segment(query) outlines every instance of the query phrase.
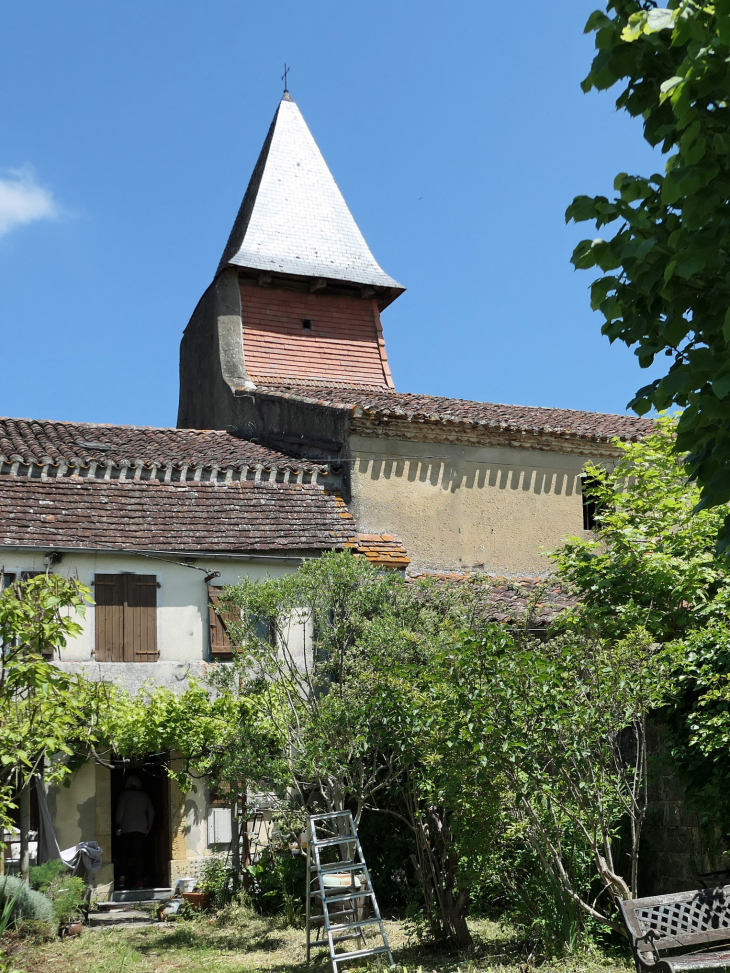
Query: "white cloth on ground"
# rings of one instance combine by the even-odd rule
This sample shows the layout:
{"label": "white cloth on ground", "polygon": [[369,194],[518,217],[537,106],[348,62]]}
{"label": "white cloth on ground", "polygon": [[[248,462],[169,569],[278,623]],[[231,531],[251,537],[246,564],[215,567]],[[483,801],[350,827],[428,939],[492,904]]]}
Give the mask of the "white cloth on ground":
{"label": "white cloth on ground", "polygon": [[60,852],[60,856],[69,869],[76,870],[80,860],[86,872],[96,872],[101,868],[103,852],[101,847],[94,841],[82,842]]}

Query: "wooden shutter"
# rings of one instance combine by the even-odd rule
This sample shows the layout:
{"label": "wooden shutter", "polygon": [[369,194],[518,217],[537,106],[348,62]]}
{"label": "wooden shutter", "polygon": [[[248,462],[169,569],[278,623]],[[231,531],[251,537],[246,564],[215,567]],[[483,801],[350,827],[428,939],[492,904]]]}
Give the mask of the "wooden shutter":
{"label": "wooden shutter", "polygon": [[95,658],[97,662],[124,662],[124,596],[125,592],[124,575],[118,574],[97,574],[94,581],[95,619],[96,636],[95,641]]}
{"label": "wooden shutter", "polygon": [[231,616],[225,613],[219,615],[222,587],[209,586],[209,619],[211,655],[214,660],[223,661],[231,659],[233,650],[226,623],[231,620]]}
{"label": "wooden shutter", "polygon": [[129,574],[125,576],[127,589],[124,625],[125,661],[140,662],[155,662],[158,656],[156,634],[157,596],[157,579],[155,575],[137,575]]}
{"label": "wooden shutter", "polygon": [[96,575],[94,583],[96,607],[96,662],[155,662],[158,657],[156,640],[157,580],[155,575],[113,574],[109,575]]}

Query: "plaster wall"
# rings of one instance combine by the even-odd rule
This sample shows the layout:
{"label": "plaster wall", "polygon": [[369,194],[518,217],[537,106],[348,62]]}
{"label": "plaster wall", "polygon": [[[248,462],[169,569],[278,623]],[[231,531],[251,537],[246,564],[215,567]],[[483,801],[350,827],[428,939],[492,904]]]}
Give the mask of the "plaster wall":
{"label": "plaster wall", "polygon": [[178,426],[182,428],[224,428],[233,422],[231,417],[235,410],[234,389],[244,390],[253,387],[244,364],[240,290],[237,270],[229,269],[219,274],[200,300],[185,330],[180,346],[180,392],[178,418]]}
{"label": "plaster wall", "polygon": [[[208,659],[208,589],[204,579],[207,571],[220,571],[220,578],[213,579],[216,585],[233,584],[240,578],[262,579],[296,571],[300,561],[213,559],[190,559],[188,567],[181,563],[119,553],[64,554],[54,572],[74,577],[91,587],[95,574],[127,572],[156,575],[160,587],[157,591],[157,639],[159,658],[158,663],[98,663],[86,675],[97,678],[111,678],[133,691],[149,678],[175,686],[183,680],[190,664],[200,664]],[[90,663],[94,661],[95,631],[95,608],[89,607],[82,621],[83,632],[70,642],[62,654],[63,663]],[[0,564],[5,571],[19,573],[26,570],[45,570],[44,553],[0,548]]]}
{"label": "plaster wall", "polygon": [[186,857],[190,859],[205,856],[209,854],[207,821],[208,805],[206,781],[200,780],[195,785],[192,790],[185,795],[184,811],[185,815],[186,845]]}
{"label": "plaster wall", "polygon": [[583,536],[580,476],[587,458],[572,454],[503,447],[479,447],[448,443],[425,443],[354,436],[350,439],[352,511],[362,532],[397,534],[403,540],[412,562],[408,572],[482,570],[488,573],[514,575],[542,575],[550,569],[550,562],[541,550],[554,548],[565,536]]}
{"label": "plaster wall", "polygon": [[69,787],[57,786],[49,789],[49,808],[53,816],[59,847],[63,850],[84,841],[96,840],[96,784],[94,763],[87,762],[75,772]]}
{"label": "plaster wall", "polygon": [[[296,571],[300,563],[297,557],[287,561],[200,558],[188,562],[206,571],[193,570],[180,563],[124,554],[65,554],[53,571],[77,578],[90,587],[96,573],[130,572],[156,575],[159,581],[157,622],[160,659],[157,663],[98,663],[94,662],[95,624],[93,605],[82,620],[83,633],[69,643],[57,664],[67,672],[84,674],[88,678],[112,682],[133,693],[150,681],[183,692],[191,675],[203,682],[208,671],[208,589],[204,579],[207,572],[214,570],[221,572],[214,584],[233,584],[240,578],[262,579]],[[104,850],[103,867],[94,877],[99,896],[112,889],[113,869],[111,858],[112,807],[109,770],[88,761],[74,774],[69,787],[51,787],[48,800],[61,849],[95,839]],[[206,781],[200,781],[185,795],[171,779],[170,794],[171,882],[183,875],[198,874],[201,861],[214,851],[208,846]],[[0,548],[0,565],[6,572],[45,571],[44,552]],[[288,634],[289,648],[297,659],[303,656],[305,631],[301,624],[294,624]]]}
{"label": "plaster wall", "polygon": [[97,841],[103,850],[102,867],[92,878],[98,897],[104,898],[111,889],[113,881],[113,867],[111,861],[111,805],[109,771],[91,761],[87,761],[73,775],[68,786],[51,786],[48,791],[48,802],[59,846],[63,850],[74,846],[83,841]]}

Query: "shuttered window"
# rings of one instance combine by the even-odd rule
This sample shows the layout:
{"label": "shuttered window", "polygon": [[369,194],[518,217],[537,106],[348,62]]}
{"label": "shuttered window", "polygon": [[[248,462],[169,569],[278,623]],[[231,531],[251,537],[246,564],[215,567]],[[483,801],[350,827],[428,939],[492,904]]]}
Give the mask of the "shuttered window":
{"label": "shuttered window", "polygon": [[223,613],[219,615],[220,605],[220,599],[223,589],[215,586],[209,586],[208,590],[209,596],[209,619],[211,656],[214,661],[230,661],[232,657],[232,646],[228,632],[228,625],[232,616]]}
{"label": "shuttered window", "polygon": [[[235,613],[221,612],[220,599],[223,593],[222,587],[216,586],[209,586],[209,620],[211,656],[214,661],[231,661],[234,649],[229,634],[229,624],[240,619]],[[275,637],[273,623],[267,618],[262,618],[257,621],[255,628],[257,637],[274,645]]]}
{"label": "shuttered window", "polygon": [[115,574],[97,574],[94,579],[96,628],[96,648],[95,657],[97,662],[156,662],[158,657],[156,624],[157,618],[157,579],[155,575]]}

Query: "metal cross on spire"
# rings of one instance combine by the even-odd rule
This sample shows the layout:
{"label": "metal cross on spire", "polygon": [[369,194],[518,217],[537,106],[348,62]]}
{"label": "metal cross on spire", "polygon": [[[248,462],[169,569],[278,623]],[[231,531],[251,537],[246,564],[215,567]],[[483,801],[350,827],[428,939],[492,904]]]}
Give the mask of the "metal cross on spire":
{"label": "metal cross on spire", "polygon": [[284,82],[284,93],[288,93],[288,74],[290,69],[285,62],[284,69],[284,74],[282,75],[282,79]]}

